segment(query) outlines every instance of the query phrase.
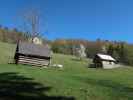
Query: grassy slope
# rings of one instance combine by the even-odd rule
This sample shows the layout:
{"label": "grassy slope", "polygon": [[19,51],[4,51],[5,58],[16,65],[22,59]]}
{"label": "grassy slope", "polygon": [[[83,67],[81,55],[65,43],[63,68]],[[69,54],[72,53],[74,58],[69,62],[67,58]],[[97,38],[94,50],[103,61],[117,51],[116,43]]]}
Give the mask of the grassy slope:
{"label": "grassy slope", "polygon": [[0,41],[0,64],[7,63],[11,60],[10,59],[14,56],[15,49],[16,47],[17,46],[13,45],[6,43],[1,43]]}
{"label": "grassy slope", "polygon": [[[3,64],[6,62],[9,55],[11,56],[14,49],[15,45],[11,45],[0,43],[0,63],[4,63],[0,65],[0,77],[4,79],[10,83],[11,77],[12,79],[16,78],[15,82],[17,83],[8,86],[7,90],[9,93],[9,87],[13,87],[11,86],[13,85],[15,89],[13,91],[19,86],[17,85],[21,79],[24,81],[26,80],[24,78],[23,80],[20,76],[31,78],[32,78],[31,82],[36,82],[42,84],[43,87],[49,87],[52,89],[45,91],[45,88],[42,92],[43,92],[50,97],[57,96],[69,97],[73,96],[75,99],[80,100],[133,100],[133,82],[132,78],[133,74],[133,68],[129,67],[125,68],[114,69],[110,70],[96,69],[87,68],[89,60],[88,62],[87,60],[81,61],[77,61],[71,56],[56,54],[53,57],[53,63],[59,63],[64,65],[63,69],[52,68],[44,69],[36,67],[27,66],[21,65],[15,66],[17,65],[13,65]],[[16,94],[20,92],[20,93],[25,92],[25,96],[26,95],[31,93],[28,92],[30,87],[33,91],[34,89],[37,91],[35,88],[37,86],[30,84],[33,85],[32,87],[27,85],[27,88],[21,88]],[[1,78],[0,80],[0,87],[3,87],[4,84],[1,84]],[[34,92],[34,95],[38,95],[38,93],[38,92]],[[26,87],[26,85],[24,82],[24,86]],[[20,85],[23,86],[23,84]]]}

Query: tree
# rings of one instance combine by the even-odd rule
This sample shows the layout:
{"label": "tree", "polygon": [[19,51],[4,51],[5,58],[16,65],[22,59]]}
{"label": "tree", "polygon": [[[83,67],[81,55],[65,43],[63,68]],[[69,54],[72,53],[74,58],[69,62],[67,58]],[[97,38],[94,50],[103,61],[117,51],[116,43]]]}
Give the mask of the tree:
{"label": "tree", "polygon": [[92,58],[98,53],[101,53],[102,52],[102,48],[104,44],[97,42],[88,42],[87,46],[86,47],[86,51],[87,57]]}
{"label": "tree", "polygon": [[5,33],[8,33],[4,31],[6,30],[2,30],[2,38],[3,36],[2,40],[3,42],[7,42],[7,34]]}
{"label": "tree", "polygon": [[84,45],[80,44],[79,48],[76,48],[75,53],[77,57],[81,60],[82,58],[86,57],[85,49]]}
{"label": "tree", "polygon": [[33,43],[33,38],[36,37],[40,36],[40,28],[41,20],[41,16],[39,12],[39,10],[32,8],[30,9],[28,9],[23,15],[24,20],[25,30],[29,35],[30,33],[31,39],[32,37],[32,41]]}
{"label": "tree", "polygon": [[111,43],[108,47],[107,54],[111,55],[112,57],[114,50],[113,43],[112,45]]}

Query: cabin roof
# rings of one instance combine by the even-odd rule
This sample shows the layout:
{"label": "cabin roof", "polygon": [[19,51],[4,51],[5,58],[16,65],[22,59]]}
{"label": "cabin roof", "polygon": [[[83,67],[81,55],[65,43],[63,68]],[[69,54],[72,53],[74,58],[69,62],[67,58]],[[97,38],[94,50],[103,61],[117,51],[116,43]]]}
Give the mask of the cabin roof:
{"label": "cabin roof", "polygon": [[103,54],[98,53],[97,55],[100,59],[105,60],[112,61],[116,61],[112,56]]}
{"label": "cabin roof", "polygon": [[49,47],[47,46],[49,45],[40,45],[31,43],[23,42],[19,42],[17,46],[17,50],[18,48],[17,53],[28,55],[40,56],[45,57],[50,57],[51,55],[51,51]]}

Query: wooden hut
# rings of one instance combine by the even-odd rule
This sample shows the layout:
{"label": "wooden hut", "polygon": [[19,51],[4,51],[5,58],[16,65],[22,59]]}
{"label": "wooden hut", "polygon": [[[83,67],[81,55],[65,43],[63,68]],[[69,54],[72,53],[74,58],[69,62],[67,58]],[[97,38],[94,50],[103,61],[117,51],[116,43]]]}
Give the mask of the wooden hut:
{"label": "wooden hut", "polygon": [[97,67],[106,68],[104,69],[114,68],[116,64],[116,60],[112,57],[110,55],[100,54],[96,54],[93,60],[94,66]]}
{"label": "wooden hut", "polygon": [[39,45],[32,43],[23,42],[19,42],[17,45],[16,51],[14,59],[15,59],[15,63],[18,64],[26,64],[38,66],[48,66],[50,63],[51,55],[51,51],[49,47],[47,46],[49,45]]}

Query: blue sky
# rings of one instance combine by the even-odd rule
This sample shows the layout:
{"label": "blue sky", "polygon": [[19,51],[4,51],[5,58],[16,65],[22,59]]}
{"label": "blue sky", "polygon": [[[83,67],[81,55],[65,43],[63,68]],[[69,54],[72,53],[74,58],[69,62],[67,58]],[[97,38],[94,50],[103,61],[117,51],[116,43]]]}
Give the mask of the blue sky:
{"label": "blue sky", "polygon": [[49,39],[64,38],[73,38],[80,39],[95,40],[98,38],[106,40],[117,40],[126,41],[130,43],[133,43],[132,35],[133,33],[133,0],[1,0],[0,7],[0,24],[4,26],[11,27],[16,27],[20,29],[24,26],[22,26],[22,21],[19,17],[24,10],[33,7],[37,8],[41,12],[43,21],[44,24],[40,27],[40,30],[43,35]]}

